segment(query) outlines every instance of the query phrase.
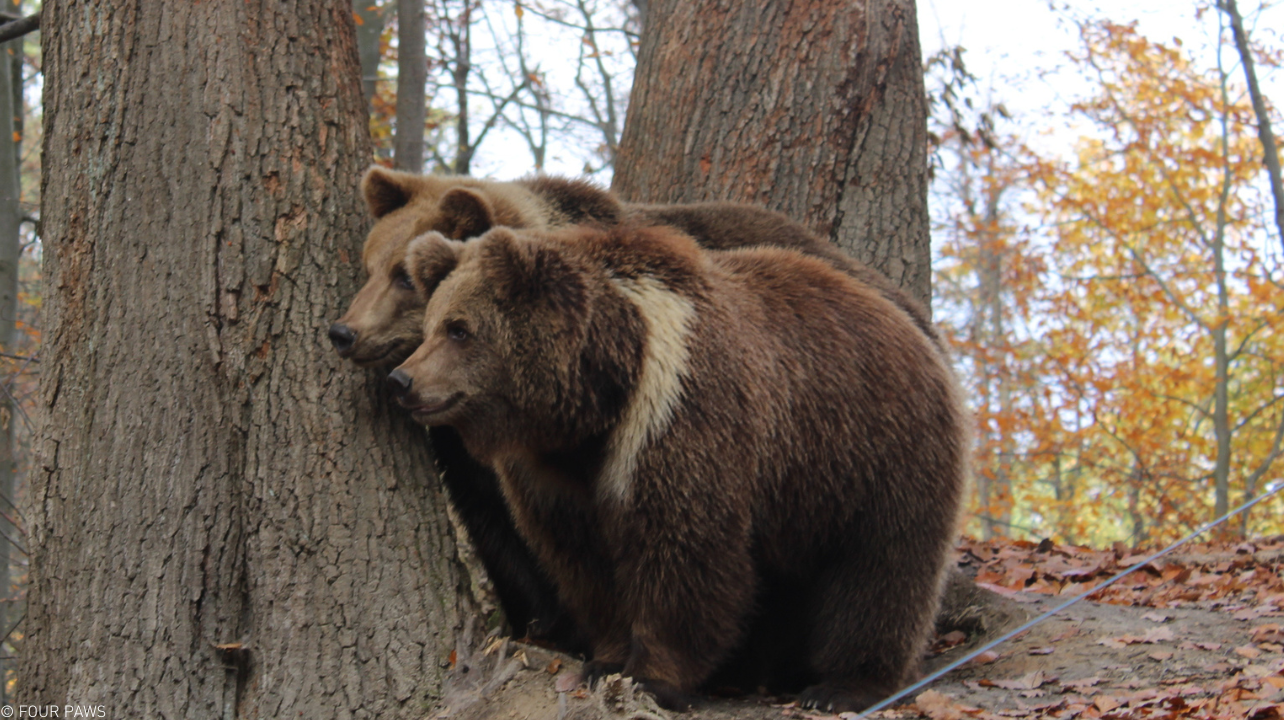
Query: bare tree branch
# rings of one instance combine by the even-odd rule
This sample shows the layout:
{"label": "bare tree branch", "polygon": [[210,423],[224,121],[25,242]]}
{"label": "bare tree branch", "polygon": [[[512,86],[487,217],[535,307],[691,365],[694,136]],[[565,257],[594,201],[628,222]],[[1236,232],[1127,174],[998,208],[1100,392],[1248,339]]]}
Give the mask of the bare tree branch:
{"label": "bare tree branch", "polygon": [[1265,403],[1254,410],[1243,418],[1235,427],[1236,431],[1248,425],[1258,417],[1263,412],[1273,407],[1277,404],[1284,400],[1284,395],[1280,395]]}
{"label": "bare tree branch", "polygon": [[1243,25],[1243,21],[1235,0],[1218,0],[1218,8],[1229,16],[1234,41],[1244,69],[1252,104],[1258,123],[1258,135],[1264,151],[1264,161],[1267,169],[1275,205],[1275,222],[1282,248],[1284,248],[1284,181],[1281,177],[1281,169],[1278,151],[1264,97],[1259,87],[1248,37]]}
{"label": "bare tree branch", "polygon": [[40,21],[40,16],[38,13],[20,19],[12,20],[0,26],[0,43],[8,41],[23,36],[39,29]]}
{"label": "bare tree branch", "polygon": [[578,8],[585,22],[584,31],[588,47],[592,50],[592,57],[603,86],[605,118],[599,110],[595,97],[583,79],[584,57],[583,44],[580,50],[580,58],[575,81],[583,93],[598,121],[598,128],[602,134],[607,152],[607,162],[613,166],[618,147],[619,122],[612,85],[612,78],[602,59],[602,53],[598,45],[592,15],[583,0],[576,0]]}
{"label": "bare tree branch", "polygon": [[[526,3],[519,3],[523,10],[554,24],[560,25],[572,29],[585,30],[585,27],[565,20],[540,10]],[[626,28],[620,27],[600,27],[596,30],[603,32],[611,32],[620,33],[633,40],[638,39],[638,34]]]}

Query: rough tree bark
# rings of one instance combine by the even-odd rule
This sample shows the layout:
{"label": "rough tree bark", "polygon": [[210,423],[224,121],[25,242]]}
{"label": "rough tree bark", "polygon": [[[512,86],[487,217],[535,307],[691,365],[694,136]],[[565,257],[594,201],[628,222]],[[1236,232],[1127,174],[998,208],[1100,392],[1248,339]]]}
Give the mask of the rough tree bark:
{"label": "rough tree bark", "polygon": [[926,303],[930,295],[929,221],[927,211],[926,106],[914,0],[882,0],[860,3],[801,0],[789,3],[744,3],[725,0],[649,0],[629,111],[617,159],[613,188],[628,200],[642,202],[686,202],[715,199],[754,202],[793,216],[886,275]]}
{"label": "rough tree bark", "polygon": [[380,401],[380,377],[354,375],[326,346],[325,329],[357,287],[365,216],[355,186],[370,157],[350,0],[202,3],[45,0],[44,69],[44,270],[47,286],[41,392],[45,415],[31,497],[32,561],[26,643],[18,697],[31,704],[105,704],[108,717],[209,718],[254,717],[421,717],[434,700],[458,629],[472,615],[422,430]]}

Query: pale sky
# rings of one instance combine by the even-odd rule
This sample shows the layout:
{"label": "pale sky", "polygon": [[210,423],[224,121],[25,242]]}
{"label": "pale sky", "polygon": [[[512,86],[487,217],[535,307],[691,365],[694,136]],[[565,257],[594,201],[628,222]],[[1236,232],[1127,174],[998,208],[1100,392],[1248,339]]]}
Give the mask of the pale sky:
{"label": "pale sky", "polygon": [[[1073,26],[1061,19],[1069,14],[1081,17],[1105,17],[1117,22],[1138,21],[1141,32],[1154,40],[1168,42],[1180,36],[1186,49],[1213,67],[1217,20],[1213,10],[1196,20],[1196,0],[1072,0],[1053,11],[1046,0],[917,0],[920,37],[924,58],[944,46],[966,47],[965,62],[994,100],[1003,103],[1016,116],[1005,130],[1036,144],[1047,142],[1069,146],[1076,132],[1064,132],[1035,141],[1034,135],[1062,124],[1067,103],[1092,90],[1090,85],[1065,66],[1065,53],[1077,47]],[[530,155],[518,137],[497,127],[474,160],[473,175],[510,179],[530,172]],[[551,25],[537,32],[538,41],[551,51],[538,62],[550,75],[550,89],[574,95],[572,48],[580,47],[576,33]],[[1284,6],[1260,11],[1260,0],[1239,0],[1251,36],[1269,46],[1284,47]],[[587,131],[571,146],[553,146],[547,158],[547,172],[576,175],[584,168],[584,149],[599,141]],[[1265,94],[1279,106],[1284,103],[1284,72],[1258,66]],[[609,171],[596,175],[597,182],[609,183]],[[487,109],[480,103],[473,116],[482,117]],[[496,20],[507,25],[513,20],[502,13]],[[1232,52],[1224,56],[1228,66],[1236,62]],[[474,38],[478,47],[485,46],[484,34]],[[1242,70],[1233,65],[1236,80],[1242,79]],[[602,41],[620,40],[605,35]]]}
{"label": "pale sky", "polygon": [[[921,44],[925,58],[941,48],[958,45],[966,48],[965,61],[970,70],[995,97],[1018,115],[1018,122],[1030,127],[1047,127],[1038,121],[1045,112],[1056,115],[1066,102],[1091,89],[1071,71],[1044,74],[1065,65],[1065,53],[1077,47],[1078,40],[1072,26],[1060,18],[1070,15],[1105,18],[1121,23],[1137,21],[1140,32],[1153,40],[1168,43],[1176,36],[1194,56],[1205,58],[1209,67],[1215,66],[1214,52],[1218,23],[1213,10],[1196,19],[1196,3],[1189,0],[1116,0],[1110,3],[1085,0],[1058,3],[1059,11],[1050,10],[1047,0],[985,0],[979,3],[960,0],[919,0],[918,9]],[[1251,38],[1279,48],[1284,27],[1284,8],[1276,7],[1262,11],[1259,0],[1238,0]],[[1257,66],[1264,93],[1278,106],[1284,102],[1284,73]],[[1243,76],[1231,49],[1223,58],[1241,84]]]}

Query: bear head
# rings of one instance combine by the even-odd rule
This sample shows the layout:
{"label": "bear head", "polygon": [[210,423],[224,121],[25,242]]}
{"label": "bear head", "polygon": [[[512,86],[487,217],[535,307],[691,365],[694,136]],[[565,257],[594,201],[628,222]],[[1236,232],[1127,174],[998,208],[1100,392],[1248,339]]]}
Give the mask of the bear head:
{"label": "bear head", "polygon": [[494,226],[539,224],[541,211],[528,195],[509,184],[454,177],[419,176],[374,166],[363,176],[362,189],[369,211],[376,221],[365,243],[362,260],[369,278],[352,301],[347,311],[330,329],[330,338],[338,354],[361,365],[393,365],[405,359],[422,341],[422,313],[425,301],[412,282],[406,267],[406,249],[413,237],[432,230],[457,241],[478,236]]}
{"label": "bear head", "polygon": [[433,232],[415,239],[407,253],[407,270],[412,283],[427,306],[422,319],[422,343],[389,377],[389,384],[401,404],[427,425],[453,425],[479,460],[521,447],[539,452],[558,452],[603,432],[622,406],[640,363],[643,327],[611,291],[609,277],[583,248],[593,243],[594,231],[574,227],[552,233],[495,228],[477,240],[462,243]]}

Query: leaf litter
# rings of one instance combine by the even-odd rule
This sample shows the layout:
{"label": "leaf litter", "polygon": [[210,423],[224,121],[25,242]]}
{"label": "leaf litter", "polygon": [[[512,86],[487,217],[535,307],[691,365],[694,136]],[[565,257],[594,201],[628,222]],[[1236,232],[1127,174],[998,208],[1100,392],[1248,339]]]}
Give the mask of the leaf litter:
{"label": "leaf litter", "polygon": [[[987,664],[972,662],[942,679],[906,704],[874,715],[881,718],[930,718],[940,720],[1023,718],[1038,720],[1153,718],[1157,720],[1284,720],[1284,584],[1279,570],[1284,559],[1283,536],[1249,542],[1205,543],[1142,567],[1108,589],[1094,589],[1108,578],[1147,557],[1147,552],[1118,545],[1108,550],[1014,540],[966,541],[959,548],[959,565],[982,585],[1018,602],[1029,602],[1032,615],[1072,596],[1089,591],[1088,599],[1037,626],[1026,636],[995,648],[996,656]],[[942,648],[928,665],[940,667],[980,644],[971,642]]]}

